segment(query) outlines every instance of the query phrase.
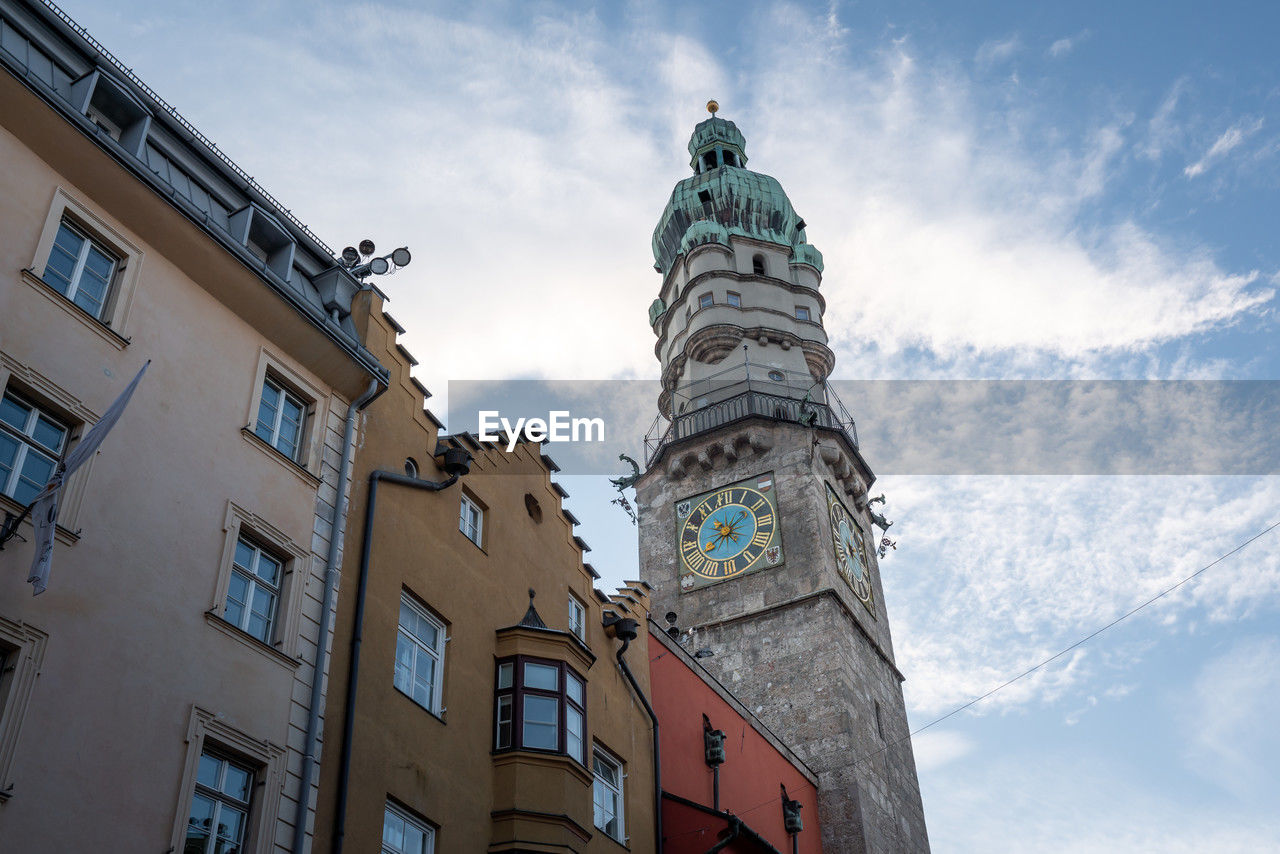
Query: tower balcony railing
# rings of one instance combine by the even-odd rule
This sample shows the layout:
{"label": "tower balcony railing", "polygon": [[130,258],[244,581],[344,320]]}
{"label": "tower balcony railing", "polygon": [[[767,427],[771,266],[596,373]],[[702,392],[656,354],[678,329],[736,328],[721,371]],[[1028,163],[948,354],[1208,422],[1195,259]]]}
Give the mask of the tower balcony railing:
{"label": "tower balcony railing", "polygon": [[810,375],[782,371],[767,365],[741,363],[736,366],[684,386],[671,395],[671,419],[659,414],[645,436],[645,465],[650,465],[668,445],[684,440],[751,417],[760,417],[809,426],[817,426],[841,432],[855,449],[859,445],[854,417],[826,381],[815,382]]}

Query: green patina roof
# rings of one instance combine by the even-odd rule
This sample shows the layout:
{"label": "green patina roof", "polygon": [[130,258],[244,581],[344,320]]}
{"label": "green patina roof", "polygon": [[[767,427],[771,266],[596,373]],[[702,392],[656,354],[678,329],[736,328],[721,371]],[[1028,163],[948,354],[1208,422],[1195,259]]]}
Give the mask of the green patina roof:
{"label": "green patina roof", "polygon": [[[653,235],[652,245],[656,269],[665,276],[678,256],[694,245],[709,242],[727,243],[727,236],[734,234],[791,247],[796,261],[810,264],[821,270],[821,255],[805,242],[803,221],[796,213],[780,183],[772,177],[736,166],[722,165],[684,179],[676,185]],[[689,142],[695,170],[700,154],[713,148],[734,150],[741,162],[745,162],[745,139],[733,122],[713,116],[697,125]],[[798,246],[807,246],[805,250],[795,251]]]}

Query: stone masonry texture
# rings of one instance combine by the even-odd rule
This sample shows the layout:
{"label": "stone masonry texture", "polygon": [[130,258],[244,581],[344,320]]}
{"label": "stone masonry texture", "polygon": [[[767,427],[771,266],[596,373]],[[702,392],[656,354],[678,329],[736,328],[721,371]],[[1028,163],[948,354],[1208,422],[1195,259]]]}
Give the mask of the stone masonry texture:
{"label": "stone masonry texture", "polygon": [[[642,577],[653,586],[653,613],[676,612],[680,629],[694,632],[690,645],[715,651],[703,664],[818,774],[824,851],[830,854],[929,851],[899,672],[895,665],[880,573],[874,553],[869,554],[875,600],[874,617],[856,598],[836,569],[824,485],[829,482],[861,525],[869,545],[878,541],[860,498],[865,497],[869,478],[855,450],[836,433],[794,424],[760,419],[726,426],[667,449],[637,483]],[[769,471],[774,474],[784,552],[784,564],[683,593],[679,587],[674,504],[690,496]]]}

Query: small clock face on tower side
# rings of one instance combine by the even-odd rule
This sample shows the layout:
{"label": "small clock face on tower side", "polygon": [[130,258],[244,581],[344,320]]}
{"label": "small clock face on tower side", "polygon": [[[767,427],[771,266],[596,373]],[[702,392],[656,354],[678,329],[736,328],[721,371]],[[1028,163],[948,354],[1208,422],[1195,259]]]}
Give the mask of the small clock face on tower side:
{"label": "small clock face on tower side", "polygon": [[875,611],[874,596],[864,536],[861,530],[831,487],[827,484],[827,495],[834,550],[838,569],[857,597],[874,616]]}
{"label": "small clock face on tower side", "polygon": [[686,589],[735,577],[748,571],[781,564],[781,549],[777,514],[771,474],[734,484],[677,503],[677,544],[680,555],[681,588]]}

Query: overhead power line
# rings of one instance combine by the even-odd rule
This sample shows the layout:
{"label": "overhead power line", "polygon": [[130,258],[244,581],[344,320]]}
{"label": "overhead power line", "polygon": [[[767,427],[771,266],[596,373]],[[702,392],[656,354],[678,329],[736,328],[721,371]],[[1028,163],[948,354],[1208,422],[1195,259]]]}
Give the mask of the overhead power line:
{"label": "overhead power line", "polygon": [[1237,553],[1280,526],[1280,521],[1277,521],[1184,578],[1051,656],[1043,660],[985,693],[973,699],[920,727],[902,738],[893,741],[857,760],[854,765],[859,765],[881,753],[907,740],[990,697],[1035,672],[1110,629],[1193,580],[1211,568]]}

